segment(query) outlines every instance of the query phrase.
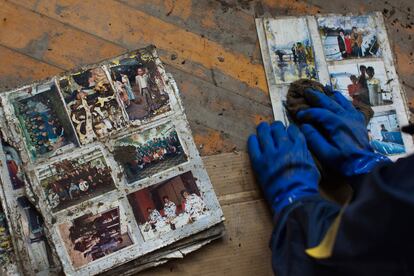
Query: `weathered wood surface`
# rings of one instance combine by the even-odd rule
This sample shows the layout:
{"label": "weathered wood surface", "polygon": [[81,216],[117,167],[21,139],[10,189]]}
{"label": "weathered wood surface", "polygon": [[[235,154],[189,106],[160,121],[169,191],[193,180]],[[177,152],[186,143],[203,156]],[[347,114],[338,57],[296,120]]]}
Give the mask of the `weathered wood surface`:
{"label": "weathered wood surface", "polygon": [[[306,1],[274,0],[101,0],[0,0],[0,90],[6,89],[48,77],[60,72],[103,60],[133,49],[153,43],[158,47],[161,57],[177,81],[197,145],[203,155],[245,150],[245,140],[260,120],[271,120],[272,114],[254,21],[255,16],[301,15],[305,14],[383,11],[390,39],[396,59],[396,67],[410,102],[414,102],[414,13],[414,2],[410,0],[378,1],[357,0],[353,1],[337,0],[328,1],[316,0]],[[148,275],[172,274],[189,275],[195,274],[270,275],[270,254],[267,245],[271,229],[270,215],[251,176],[245,156],[229,153],[218,157],[207,157],[206,164],[227,218],[227,236],[223,241],[214,243],[182,260],[172,262],[148,272]]]}
{"label": "weathered wood surface", "polygon": [[96,62],[148,44],[154,44],[159,48],[162,58],[176,78],[182,92],[196,141],[204,155],[245,149],[246,136],[254,130],[254,126],[261,120],[268,120],[272,117],[265,76],[261,61],[260,52],[254,21],[254,16],[266,16],[311,14],[331,12],[366,12],[374,10],[383,10],[397,62],[397,69],[410,100],[414,100],[413,53],[414,18],[412,14],[414,3],[407,0],[389,1],[350,1],[336,0],[327,2],[319,0],[309,1],[233,0],[205,1],[183,0],[108,0],[104,1],[58,0],[0,0],[0,89],[4,89],[50,76],[56,73],[86,64]]}

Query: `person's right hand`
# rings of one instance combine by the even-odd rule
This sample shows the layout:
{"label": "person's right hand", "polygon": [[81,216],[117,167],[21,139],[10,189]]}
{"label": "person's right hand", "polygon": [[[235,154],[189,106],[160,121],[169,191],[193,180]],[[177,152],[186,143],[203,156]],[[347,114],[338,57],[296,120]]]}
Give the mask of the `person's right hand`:
{"label": "person's right hand", "polygon": [[302,123],[301,129],[304,134],[311,151],[315,154],[316,158],[326,167],[330,168],[348,177],[370,172],[377,165],[384,162],[391,162],[388,158],[380,154],[374,152],[370,145],[364,117],[362,113],[356,110],[353,106],[340,92],[334,91],[331,98],[320,92],[308,89],[304,94],[307,101],[312,107],[308,109],[297,112],[297,120]]}

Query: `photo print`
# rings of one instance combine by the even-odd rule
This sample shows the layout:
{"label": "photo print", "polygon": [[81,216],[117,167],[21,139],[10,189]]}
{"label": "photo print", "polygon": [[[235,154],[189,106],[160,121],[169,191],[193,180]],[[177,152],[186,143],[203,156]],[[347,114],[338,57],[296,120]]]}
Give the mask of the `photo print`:
{"label": "photo print", "polygon": [[30,87],[12,94],[8,97],[14,108],[15,113],[30,156],[33,161],[38,158],[51,156],[58,149],[71,148],[78,145],[78,143],[71,124],[56,86],[53,82]]}
{"label": "photo print", "polygon": [[38,170],[38,176],[41,187],[45,194],[47,203],[51,207],[53,212],[56,212],[100,195],[115,189],[114,181],[111,174],[111,170],[108,166],[106,161],[100,150],[96,150],[83,154],[75,158],[68,160],[64,160],[50,164]]}
{"label": "photo print", "polygon": [[377,61],[373,62],[352,63],[348,64],[329,66],[331,82],[333,89],[339,91],[350,100],[372,106],[388,105],[393,103],[391,88],[389,84],[391,82],[387,77],[384,65],[382,61]]}
{"label": "photo print", "polygon": [[123,212],[120,212],[119,208],[115,208],[95,215],[87,214],[75,219],[70,222],[64,223],[58,226],[60,234],[72,264],[75,269],[118,251],[133,244],[128,231],[128,226],[125,222],[126,218],[122,218]]}
{"label": "photo print", "polygon": [[179,138],[172,122],[170,122],[138,133],[130,135],[115,142],[113,155],[115,160],[122,166],[128,183],[132,183],[139,180],[176,166],[187,161],[187,157],[184,151]]}
{"label": "photo print", "polygon": [[390,111],[378,112],[374,116],[370,121],[367,127],[370,143],[374,150],[379,153],[386,155],[394,155],[401,154],[405,153],[405,149],[395,109]]}
{"label": "photo print", "polygon": [[325,54],[326,60],[330,61],[366,57],[381,57],[381,51],[377,35],[377,27],[373,16],[363,15],[365,16],[335,16],[319,17],[318,20],[319,29]]}
{"label": "photo print", "polygon": [[112,61],[110,65],[110,70],[114,85],[129,118],[132,121],[148,119],[165,113],[171,110],[169,96],[166,90],[166,84],[160,70],[160,65],[156,63],[157,57],[153,55],[152,47],[139,50],[129,56]]}
{"label": "photo print", "polygon": [[3,268],[4,267],[12,263],[13,261],[14,256],[12,238],[9,231],[9,226],[8,224],[6,215],[3,209],[0,204],[0,264]]}
{"label": "photo print", "polygon": [[265,31],[273,70],[277,84],[289,83],[302,78],[313,79],[318,79],[315,63],[314,49],[310,37],[306,20],[305,18],[291,18],[289,19],[266,19],[264,23],[265,25]]}
{"label": "photo print", "polygon": [[199,220],[208,215],[209,210],[207,209],[206,205],[201,196],[198,188],[196,184],[196,180],[191,172],[187,172],[157,184],[148,187],[128,195],[128,199],[133,210],[136,221],[143,236],[144,240],[148,240],[156,238],[163,234],[170,232]]}
{"label": "photo print", "polygon": [[118,102],[118,98],[109,81],[104,70],[100,67],[93,68],[64,77],[59,81],[59,85],[70,114],[70,118],[74,126],[79,139],[82,144],[90,143],[97,138],[101,138],[106,136],[118,129],[122,128],[126,124],[121,107]]}
{"label": "photo print", "polygon": [[13,190],[17,190],[23,188],[25,185],[25,177],[24,173],[22,169],[22,161],[18,152],[15,148],[10,145],[2,140],[2,147],[6,160],[7,167],[9,175]]}

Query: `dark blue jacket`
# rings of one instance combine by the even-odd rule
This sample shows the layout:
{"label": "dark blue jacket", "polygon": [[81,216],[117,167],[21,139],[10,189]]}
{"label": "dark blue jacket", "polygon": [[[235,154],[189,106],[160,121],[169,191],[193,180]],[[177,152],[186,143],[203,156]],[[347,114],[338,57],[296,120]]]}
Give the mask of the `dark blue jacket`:
{"label": "dark blue jacket", "polygon": [[318,275],[398,275],[414,275],[414,155],[409,157],[400,159],[395,163],[388,164],[377,168],[369,174],[352,179],[354,191],[353,197],[345,207],[329,201],[319,196],[308,197],[285,208],[276,218],[276,223],[271,242],[273,270],[277,276]]}

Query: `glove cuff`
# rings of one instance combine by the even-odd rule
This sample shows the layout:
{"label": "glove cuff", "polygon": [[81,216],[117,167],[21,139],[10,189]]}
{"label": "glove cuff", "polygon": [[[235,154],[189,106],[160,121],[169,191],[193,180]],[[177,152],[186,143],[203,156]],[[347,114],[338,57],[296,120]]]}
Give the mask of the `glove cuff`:
{"label": "glove cuff", "polygon": [[387,163],[391,163],[392,161],[387,157],[383,155],[375,153],[370,153],[372,154],[365,154],[362,156],[355,158],[349,165],[345,165],[343,168],[342,172],[343,172],[345,176],[350,177],[357,175],[365,174],[370,172],[376,167],[381,164]]}
{"label": "glove cuff", "polygon": [[284,208],[305,197],[313,196],[319,194],[317,188],[306,186],[304,186],[299,189],[278,195],[271,204],[272,209],[276,215],[277,214],[280,213]]}

